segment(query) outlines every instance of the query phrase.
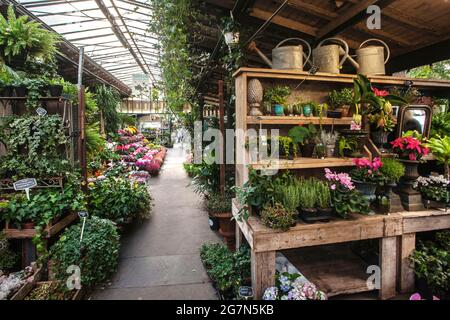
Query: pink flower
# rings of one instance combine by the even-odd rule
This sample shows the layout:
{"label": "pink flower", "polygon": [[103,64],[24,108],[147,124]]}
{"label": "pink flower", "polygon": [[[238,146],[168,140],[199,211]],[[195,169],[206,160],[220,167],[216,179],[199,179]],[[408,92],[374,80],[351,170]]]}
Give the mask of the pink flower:
{"label": "pink flower", "polygon": [[409,160],[414,161],[418,160],[417,159],[417,157],[415,153],[409,153]]}
{"label": "pink flower", "polygon": [[336,189],[336,185],[334,184],[333,184],[330,186],[331,190],[335,190]]}
{"label": "pink flower", "polygon": [[380,168],[382,167],[382,162],[380,158],[378,157],[374,158],[374,159],[372,163],[372,169],[376,171]]}
{"label": "pink flower", "polygon": [[361,130],[361,125],[356,123],[357,122],[351,121],[350,131],[351,130]]}

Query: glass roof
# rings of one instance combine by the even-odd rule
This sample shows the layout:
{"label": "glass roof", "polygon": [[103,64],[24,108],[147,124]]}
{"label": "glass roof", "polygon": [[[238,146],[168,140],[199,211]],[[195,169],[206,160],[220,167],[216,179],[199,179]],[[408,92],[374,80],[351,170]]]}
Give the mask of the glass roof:
{"label": "glass roof", "polygon": [[159,65],[159,51],[153,46],[158,42],[157,38],[148,31],[152,11],[146,0],[18,0],[21,4],[70,42],[79,47],[84,47],[87,55],[131,88],[133,88],[133,79],[138,79],[141,84],[143,75],[148,75],[150,85],[161,80],[161,73]]}

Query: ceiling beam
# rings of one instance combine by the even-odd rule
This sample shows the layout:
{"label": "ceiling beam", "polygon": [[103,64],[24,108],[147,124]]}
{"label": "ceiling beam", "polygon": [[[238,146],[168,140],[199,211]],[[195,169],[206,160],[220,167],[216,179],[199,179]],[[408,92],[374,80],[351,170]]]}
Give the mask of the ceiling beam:
{"label": "ceiling beam", "polygon": [[325,38],[332,37],[340,33],[346,29],[361,21],[367,15],[366,11],[369,6],[374,4],[378,5],[381,9],[395,1],[396,0],[362,0],[361,2],[354,4],[343,12],[339,12],[339,16],[331,21],[323,27],[317,31],[316,40],[321,40]]}

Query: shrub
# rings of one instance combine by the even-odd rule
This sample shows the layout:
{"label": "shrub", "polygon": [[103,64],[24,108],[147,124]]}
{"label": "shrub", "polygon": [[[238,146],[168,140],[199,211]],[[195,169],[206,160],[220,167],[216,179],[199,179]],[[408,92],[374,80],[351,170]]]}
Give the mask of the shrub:
{"label": "shrub", "polygon": [[405,168],[403,164],[397,160],[390,158],[383,158],[382,161],[382,166],[380,170],[383,176],[386,185],[387,184],[397,183],[400,179],[405,173]]}
{"label": "shrub", "polygon": [[81,271],[81,283],[83,286],[92,287],[106,281],[116,270],[118,261],[119,249],[119,236],[115,224],[109,220],[96,217],[92,217],[86,220],[82,243],[80,245],[80,239],[82,223],[74,225],[67,229],[50,249],[50,257],[53,263],[52,265],[56,278],[65,282],[68,276],[66,272],[67,268],[72,265],[80,266]]}
{"label": "shrub", "polygon": [[283,205],[277,202],[273,205],[268,205],[262,210],[261,215],[261,219],[264,225],[270,228],[277,229],[284,231],[288,230],[295,222],[295,213],[286,209]]}
{"label": "shrub", "polygon": [[98,180],[94,183],[90,183],[89,188],[88,204],[91,215],[112,220],[117,223],[122,223],[129,218],[146,218],[151,214],[152,206],[152,199],[145,186],[137,183],[132,183],[128,180],[123,178],[115,178],[111,177],[102,180]]}
{"label": "shrub", "polygon": [[10,250],[8,241],[2,232],[0,232],[0,271],[8,271],[12,269],[15,265],[17,261],[17,255]]}

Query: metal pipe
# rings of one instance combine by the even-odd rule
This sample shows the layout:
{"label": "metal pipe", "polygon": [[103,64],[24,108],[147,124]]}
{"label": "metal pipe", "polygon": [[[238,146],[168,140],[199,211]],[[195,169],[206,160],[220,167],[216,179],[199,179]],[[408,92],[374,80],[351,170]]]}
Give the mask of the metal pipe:
{"label": "metal pipe", "polygon": [[84,64],[84,47],[80,47],[79,59],[78,68],[78,85],[79,91],[82,85],[83,70]]}

